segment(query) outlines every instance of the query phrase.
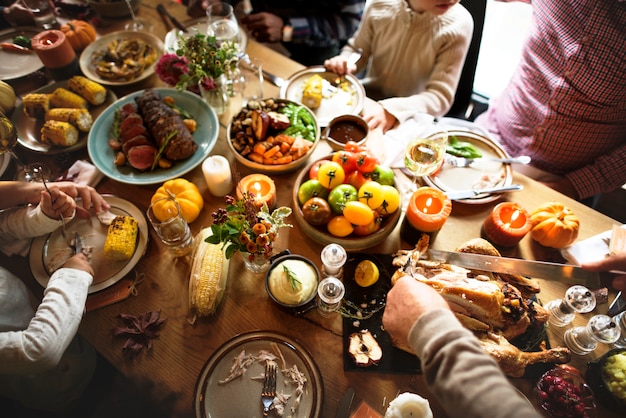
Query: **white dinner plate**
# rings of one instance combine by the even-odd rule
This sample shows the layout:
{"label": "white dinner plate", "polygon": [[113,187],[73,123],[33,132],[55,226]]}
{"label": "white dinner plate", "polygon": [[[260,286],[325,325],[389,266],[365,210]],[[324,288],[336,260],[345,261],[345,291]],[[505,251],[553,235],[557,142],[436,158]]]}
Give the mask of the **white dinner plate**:
{"label": "white dinner plate", "polygon": [[[97,39],[86,47],[81,54],[79,61],[80,67],[84,75],[89,78],[102,84],[112,86],[121,86],[134,84],[147,78],[154,74],[156,64],[164,50],[163,41],[156,36],[148,32],[122,31],[111,33]],[[91,61],[94,53],[100,51],[105,50],[110,43],[117,39],[139,39],[149,44],[156,49],[156,57],[155,62],[148,66],[136,77],[132,79],[128,79],[114,80],[103,78],[97,73]]]}
{"label": "white dinner plate", "polygon": [[[93,282],[89,289],[90,294],[106,288],[116,283],[128,274],[134,267],[146,251],[149,234],[148,226],[143,213],[132,203],[118,197],[110,195],[104,195],[105,200],[111,205],[111,213],[118,215],[132,216],[138,223],[139,231],[134,254],[129,261],[108,262],[104,257],[104,244],[109,226],[101,224],[97,218],[93,208],[90,212],[91,218],[85,219],[76,217],[66,224],[67,237],[73,237],[75,231],[82,237],[84,245],[93,248],[91,261],[95,274]],[[30,266],[34,277],[41,286],[46,287],[52,272],[48,267],[53,259],[68,252],[60,228],[51,233],[34,239],[31,245],[29,257]]]}
{"label": "white dinner plate", "polygon": [[[88,132],[79,131],[79,138],[77,143],[69,147],[61,147],[41,142],[41,129],[44,123],[44,119],[37,119],[26,116],[24,112],[24,106],[21,98],[18,97],[16,107],[12,116],[12,121],[17,131],[19,144],[24,147],[32,151],[49,154],[56,154],[64,152],[70,152],[87,147]],[[110,89],[107,89],[107,95],[104,103],[98,106],[89,105],[89,111],[94,122],[102,112],[118,98]],[[44,86],[32,93],[43,93],[47,94],[52,93],[55,89],[60,87],[67,88],[67,81],[60,81]]]}
{"label": "white dinner plate", "polygon": [[313,75],[318,74],[323,78],[323,98],[320,106],[313,111],[321,127],[325,127],[329,124],[331,120],[337,116],[348,114],[358,115],[363,109],[365,98],[365,91],[363,86],[359,80],[354,76],[349,74],[344,76],[347,83],[346,88],[335,87],[334,83],[338,76],[337,74],[326,71],[324,67],[320,66],[314,66],[299,71],[290,76],[280,90],[280,98],[287,99],[297,102],[302,103],[303,92],[305,84]]}
{"label": "white dinner plate", "polygon": [[244,349],[246,355],[257,356],[261,349],[277,355],[274,346],[279,349],[286,364],[282,365],[280,358],[276,360],[278,367],[276,388],[278,393],[293,394],[296,387],[290,383],[285,384],[286,380],[282,368],[288,369],[296,365],[299,371],[305,375],[306,381],[300,403],[294,414],[290,410],[296,397],[294,395],[288,400],[285,410],[285,416],[309,417],[321,416],[323,397],[323,383],[320,371],[307,350],[297,341],[277,333],[265,331],[256,331],[236,336],[217,349],[204,366],[196,383],[194,394],[194,408],[196,418],[207,418],[216,417],[225,418],[262,417],[262,405],[260,401],[263,379],[259,377],[264,374],[265,362],[254,362],[243,375],[223,384],[218,383],[228,376],[235,359]]}
{"label": "white dinner plate", "polygon": [[[25,76],[43,68],[43,64],[37,54],[33,51],[29,53],[6,51],[0,47],[0,79],[5,81],[19,78]],[[13,37],[20,35],[32,38],[42,30],[36,27],[22,26],[0,31],[0,42],[6,42],[13,43]]]}
{"label": "white dinner plate", "polygon": [[[432,175],[424,178],[427,185],[447,192],[499,186],[507,186],[512,184],[513,177],[511,165],[497,162],[486,162],[468,167],[454,167],[445,163],[439,171]],[[469,131],[452,129],[448,131],[449,137],[456,136],[459,141],[466,141],[472,144],[481,152],[483,157],[502,158],[508,158],[507,154],[501,146],[489,138]],[[458,200],[464,203],[475,204],[482,204],[491,202],[501,197],[501,194],[481,194],[469,199]]]}
{"label": "white dinner plate", "polygon": [[181,176],[198,166],[212,150],[216,143],[219,132],[219,123],[216,112],[201,98],[197,95],[187,91],[179,91],[173,88],[157,88],[152,89],[162,96],[171,96],[174,100],[176,105],[190,113],[197,122],[197,128],[192,135],[198,147],[195,153],[185,160],[175,162],[169,169],[156,168],[152,171],[141,172],[129,166],[118,166],[114,164],[115,152],[109,145],[109,141],[116,111],[128,103],[134,103],[135,97],[140,96],[144,90],[135,92],[119,99],[104,110],[95,122],[90,132],[88,140],[88,152],[93,164],[108,177],[123,183],[139,185],[156,184]]}
{"label": "white dinner plate", "polygon": [[[198,18],[183,22],[183,24],[188,31],[185,33],[178,29],[171,29],[166,35],[164,39],[164,53],[175,53],[177,46],[179,36],[190,36],[197,33],[206,34],[207,28],[207,19],[206,18]],[[244,51],[246,50],[248,39],[244,29],[240,28],[238,35],[238,42],[240,51]]]}

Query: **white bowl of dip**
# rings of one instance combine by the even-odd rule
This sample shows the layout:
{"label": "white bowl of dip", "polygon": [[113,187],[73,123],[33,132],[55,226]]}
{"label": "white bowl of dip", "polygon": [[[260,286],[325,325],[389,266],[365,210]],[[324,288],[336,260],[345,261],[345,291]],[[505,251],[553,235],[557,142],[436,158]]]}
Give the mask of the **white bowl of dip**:
{"label": "white bowl of dip", "polygon": [[317,288],[319,281],[320,273],[317,267],[311,260],[299,255],[287,253],[286,255],[282,255],[274,259],[266,275],[266,289],[268,294],[272,300],[282,307],[289,309],[298,308],[302,308],[314,301],[317,292]]}

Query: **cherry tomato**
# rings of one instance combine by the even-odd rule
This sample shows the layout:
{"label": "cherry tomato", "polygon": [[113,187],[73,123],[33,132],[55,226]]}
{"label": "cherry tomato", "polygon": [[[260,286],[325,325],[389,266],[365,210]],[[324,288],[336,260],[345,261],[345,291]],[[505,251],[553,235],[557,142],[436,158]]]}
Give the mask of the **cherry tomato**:
{"label": "cherry tomato", "polygon": [[383,201],[377,209],[376,209],[379,214],[383,216],[387,216],[395,212],[399,208],[400,204],[400,193],[395,187],[387,185],[381,185],[382,191]]}
{"label": "cherry tomato", "polygon": [[380,229],[383,218],[377,214],[374,218],[369,224],[365,225],[356,225],[354,228],[353,234],[357,236],[365,236],[370,235],[376,232]]}
{"label": "cherry tomato", "polygon": [[366,225],[373,221],[374,217],[374,211],[365,203],[358,201],[350,201],[346,203],[343,212],[343,216],[351,223],[355,225]]}
{"label": "cherry tomato", "polygon": [[369,181],[362,185],[358,192],[358,200],[368,205],[372,209],[376,209],[383,203],[382,185],[375,181]]}
{"label": "cherry tomato", "polygon": [[395,175],[393,169],[387,166],[383,166],[379,164],[375,168],[370,174],[371,180],[376,181],[382,185],[393,185],[395,181]]}
{"label": "cherry tomato", "polygon": [[361,151],[361,147],[359,146],[357,142],[353,141],[349,141],[345,144],[344,149],[345,151],[357,153],[357,152]]}
{"label": "cherry tomato", "polygon": [[314,197],[320,197],[324,199],[328,198],[329,190],[322,185],[318,180],[308,180],[301,184],[298,190],[298,200],[301,206],[310,199]]}
{"label": "cherry tomato", "polygon": [[329,161],[330,160],[320,160],[318,161],[317,161],[310,167],[309,172],[309,178],[312,179],[317,179],[318,175],[319,167]]}
{"label": "cherry tomato", "polygon": [[329,189],[332,189],[337,186],[343,183],[345,177],[345,173],[343,169],[339,163],[332,161],[328,161],[327,163],[320,166],[318,173],[318,179],[323,186]]}
{"label": "cherry tomato", "polygon": [[332,212],[329,203],[324,199],[318,197],[314,197],[305,202],[305,203],[302,207],[302,211],[304,219],[310,224],[315,226],[326,225],[332,217]]}
{"label": "cherry tomato", "polygon": [[353,232],[354,228],[352,224],[343,216],[339,215],[341,216],[336,216],[331,219],[327,224],[327,228],[330,234],[334,236],[340,237],[344,237],[349,235]]}
{"label": "cherry tomato", "polygon": [[358,154],[349,151],[341,150],[333,154],[332,160],[340,164],[344,170],[345,173],[348,174],[356,170],[357,169],[356,160],[356,155]]}
{"label": "cherry tomato", "polygon": [[357,153],[357,169],[363,173],[368,173],[372,172],[379,163],[376,157],[368,150],[362,150]]}
{"label": "cherry tomato", "polygon": [[357,193],[357,189],[353,186],[348,184],[341,184],[330,191],[329,195],[327,200],[330,205],[332,210],[337,214],[341,215],[347,202],[352,201],[358,201]]}
{"label": "cherry tomato", "polygon": [[366,176],[365,178],[364,174],[357,170],[352,172],[346,176],[345,183],[353,185],[356,189],[360,189],[366,182],[370,181]]}

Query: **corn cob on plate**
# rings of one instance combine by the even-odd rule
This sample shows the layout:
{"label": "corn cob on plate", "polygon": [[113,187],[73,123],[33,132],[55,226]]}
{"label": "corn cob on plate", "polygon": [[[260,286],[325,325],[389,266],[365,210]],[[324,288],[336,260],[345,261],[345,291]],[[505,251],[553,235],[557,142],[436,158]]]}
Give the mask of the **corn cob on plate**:
{"label": "corn cob on plate", "polygon": [[[12,121],[16,128],[18,135],[18,141],[20,145],[32,151],[50,154],[55,154],[63,152],[69,152],[85,148],[87,145],[88,133],[93,123],[104,110],[117,99],[116,95],[107,88],[104,102],[100,105],[91,105],[83,96],[81,102],[87,103],[89,116],[79,116],[78,109],[73,109],[70,113],[66,114],[52,104],[52,95],[56,89],[62,88],[73,94],[68,86],[69,81],[62,81],[50,84],[22,97],[18,97],[16,105],[12,115]],[[67,146],[60,146],[49,143],[41,142],[41,130],[46,120],[46,114],[50,114],[50,110],[54,116],[48,118],[71,123],[79,130],[77,143]],[[29,116],[26,112],[36,112],[36,115]],[[42,101],[44,96],[48,97],[47,104]],[[79,118],[73,122],[75,117]],[[76,115],[69,114],[76,113]]]}
{"label": "corn cob on plate", "polygon": [[[310,107],[315,115],[321,127],[326,127],[334,117],[346,114],[358,114],[362,111],[365,100],[365,90],[360,81],[354,75],[345,75],[338,84],[338,74],[327,72],[323,66],[313,66],[297,72],[290,76],[280,90],[279,97],[301,103]],[[319,78],[322,78],[321,99],[319,95]]]}
{"label": "corn cob on plate", "polygon": [[[111,206],[111,212],[116,215],[134,219],[137,223],[136,240],[128,250],[119,250],[119,254],[124,254],[118,261],[105,258],[105,244],[107,240],[109,226],[99,222],[94,211],[90,210],[90,219],[85,219],[76,217],[67,223],[67,234],[72,237],[76,231],[82,237],[83,245],[90,254],[91,260],[96,275],[88,293],[93,293],[113,285],[130,273],[145,252],[149,235],[149,230],[143,212],[130,202],[112,195],[104,195],[105,199]],[[39,284],[45,287],[55,268],[60,265],[71,255],[71,251],[65,243],[59,229],[45,236],[39,237],[32,241],[29,257],[29,262],[33,275]]]}

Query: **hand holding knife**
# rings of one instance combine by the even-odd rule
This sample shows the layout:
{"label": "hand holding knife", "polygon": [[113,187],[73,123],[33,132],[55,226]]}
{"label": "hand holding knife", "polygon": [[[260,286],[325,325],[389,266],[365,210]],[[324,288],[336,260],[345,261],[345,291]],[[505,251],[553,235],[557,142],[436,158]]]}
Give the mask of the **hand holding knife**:
{"label": "hand holding knife", "polygon": [[158,4],[160,5],[157,5],[157,10],[159,13],[161,17],[166,23],[167,19],[169,19],[169,20],[173,26],[185,33],[187,32],[187,30],[185,26],[166,10],[166,9],[162,4]]}

